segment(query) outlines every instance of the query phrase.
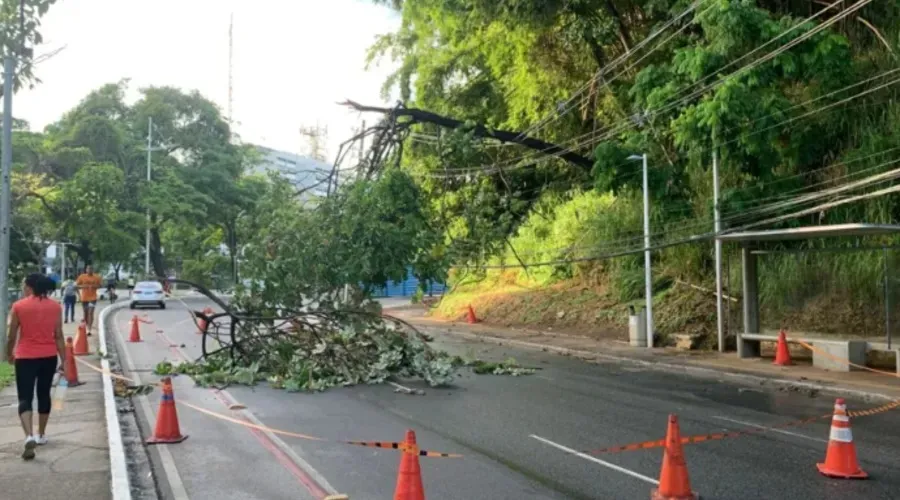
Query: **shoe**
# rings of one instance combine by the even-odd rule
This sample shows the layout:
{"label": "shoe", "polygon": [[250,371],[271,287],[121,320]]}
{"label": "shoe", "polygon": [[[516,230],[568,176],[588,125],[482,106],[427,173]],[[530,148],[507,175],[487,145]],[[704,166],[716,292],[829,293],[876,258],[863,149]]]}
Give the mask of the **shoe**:
{"label": "shoe", "polygon": [[39,435],[34,438],[37,445],[46,445],[48,442],[48,438],[44,435]]}
{"label": "shoe", "polygon": [[36,442],[33,436],[29,436],[25,441],[24,450],[21,457],[25,460],[31,460],[35,458],[35,452]]}

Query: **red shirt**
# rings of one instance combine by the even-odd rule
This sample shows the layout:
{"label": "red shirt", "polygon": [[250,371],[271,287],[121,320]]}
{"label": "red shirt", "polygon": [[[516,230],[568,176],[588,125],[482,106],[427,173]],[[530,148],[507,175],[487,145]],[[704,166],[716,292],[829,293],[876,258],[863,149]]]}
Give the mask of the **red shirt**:
{"label": "red shirt", "polygon": [[17,359],[28,359],[54,357],[58,354],[55,337],[55,328],[58,321],[60,321],[62,312],[60,304],[52,299],[31,296],[17,301],[12,305],[12,310],[17,316],[20,327],[14,355]]}

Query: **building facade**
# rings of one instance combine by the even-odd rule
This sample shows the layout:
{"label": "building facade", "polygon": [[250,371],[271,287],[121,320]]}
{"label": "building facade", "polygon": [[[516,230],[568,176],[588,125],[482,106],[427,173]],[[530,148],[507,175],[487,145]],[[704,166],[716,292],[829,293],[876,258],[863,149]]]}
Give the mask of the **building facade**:
{"label": "building facade", "polygon": [[327,190],[328,180],[332,166],[326,163],[309,157],[256,145],[256,149],[260,154],[261,160],[258,165],[251,169],[251,173],[275,173],[288,181],[300,190],[307,190],[310,197],[324,196]]}

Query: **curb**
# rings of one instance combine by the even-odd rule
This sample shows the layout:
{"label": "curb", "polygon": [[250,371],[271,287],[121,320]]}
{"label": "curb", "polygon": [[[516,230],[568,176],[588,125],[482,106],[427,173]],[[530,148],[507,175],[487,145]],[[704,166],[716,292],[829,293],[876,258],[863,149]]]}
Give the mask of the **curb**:
{"label": "curb", "polygon": [[99,326],[98,330],[99,342],[98,350],[101,355],[101,360],[104,402],[109,447],[112,500],[132,500],[130,483],[126,461],[125,452],[114,393],[109,361],[105,358],[108,353],[106,333],[106,320],[109,313],[122,309],[127,306],[128,302],[112,303],[101,311],[99,318]]}
{"label": "curb", "polygon": [[551,351],[561,355],[597,358],[618,362],[624,362],[636,364],[657,370],[672,371],[679,371],[704,375],[725,376],[751,381],[762,384],[767,383],[783,386],[798,387],[828,393],[846,395],[867,399],[895,401],[896,397],[880,393],[848,388],[839,386],[832,386],[781,378],[756,375],[740,371],[729,371],[692,365],[668,363],[659,361],[650,361],[633,357],[614,355],[597,352],[572,349],[487,335],[482,335],[452,330],[435,326],[412,323],[416,327],[426,330],[431,329],[439,333],[457,336],[473,340],[480,340],[500,345],[508,345],[543,351]]}

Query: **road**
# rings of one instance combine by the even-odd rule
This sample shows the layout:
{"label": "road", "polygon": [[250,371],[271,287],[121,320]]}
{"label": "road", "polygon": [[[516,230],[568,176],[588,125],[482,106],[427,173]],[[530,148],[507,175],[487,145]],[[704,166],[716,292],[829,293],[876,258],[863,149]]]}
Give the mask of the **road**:
{"label": "road", "polygon": [[[422,467],[427,499],[616,499],[647,498],[661,467],[661,448],[604,455],[575,454],[570,452],[663,438],[669,413],[678,414],[683,435],[731,431],[757,426],[768,426],[832,412],[834,398],[772,389],[643,368],[625,363],[590,363],[546,353],[464,341],[456,337],[437,336],[435,346],[455,353],[494,361],[513,357],[523,364],[541,368],[535,375],[520,377],[475,375],[465,370],[454,387],[439,389],[410,383],[427,391],[424,396],[398,394],[389,386],[365,386],[331,390],[320,394],[293,394],[264,387],[232,387],[222,394],[195,386],[185,377],[175,378],[176,399],[234,418],[271,427],[336,440],[400,441],[406,428],[413,428],[423,449],[464,454],[460,459],[422,458]],[[394,451],[274,436],[179,405],[179,421],[188,441],[152,450],[152,457],[165,498],[289,499],[322,497],[327,492],[341,492],[355,500],[392,498],[400,456]],[[900,416],[890,412],[854,420],[853,432],[862,468],[872,476],[869,481],[835,481],[820,476],[814,465],[824,459],[830,421],[825,420],[799,427],[686,446],[685,454],[693,488],[705,499],[832,498],[900,499],[900,456]],[[183,304],[172,302],[167,310],[147,312],[154,325],[144,325],[144,342],[125,344],[131,311],[123,310],[111,316],[109,328],[119,339],[119,359],[134,368],[145,383],[156,378],[149,372],[158,361],[200,355],[199,339]],[[864,409],[878,404],[848,399],[849,409]],[[227,406],[235,401],[246,406],[247,411],[230,411]],[[148,398],[154,412],[158,405],[158,390]],[[190,302],[190,308],[203,308],[204,303]]]}

